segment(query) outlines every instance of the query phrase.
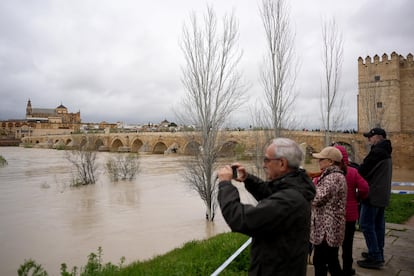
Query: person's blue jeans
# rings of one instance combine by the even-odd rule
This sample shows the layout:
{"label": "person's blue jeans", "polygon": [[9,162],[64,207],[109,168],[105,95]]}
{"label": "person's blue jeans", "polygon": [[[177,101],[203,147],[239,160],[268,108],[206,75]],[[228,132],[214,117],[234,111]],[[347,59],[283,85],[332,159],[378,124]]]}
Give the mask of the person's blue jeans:
{"label": "person's blue jeans", "polygon": [[383,252],[384,248],[385,232],[385,220],[384,207],[375,207],[371,205],[366,203],[362,203],[361,206],[360,223],[360,227],[364,235],[370,258],[379,261],[384,261],[384,256]]}

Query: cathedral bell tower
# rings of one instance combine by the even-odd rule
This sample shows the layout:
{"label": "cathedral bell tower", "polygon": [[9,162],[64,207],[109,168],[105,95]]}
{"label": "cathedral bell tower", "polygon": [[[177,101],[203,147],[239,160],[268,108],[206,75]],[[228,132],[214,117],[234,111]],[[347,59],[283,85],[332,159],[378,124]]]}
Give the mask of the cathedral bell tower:
{"label": "cathedral bell tower", "polygon": [[29,99],[27,104],[26,111],[26,117],[31,117],[32,113],[32,111],[31,100]]}

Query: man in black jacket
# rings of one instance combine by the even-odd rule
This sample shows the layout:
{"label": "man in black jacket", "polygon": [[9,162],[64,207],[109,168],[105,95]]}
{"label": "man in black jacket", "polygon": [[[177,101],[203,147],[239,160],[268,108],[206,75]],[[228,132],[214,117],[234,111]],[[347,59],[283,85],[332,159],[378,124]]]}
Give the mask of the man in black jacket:
{"label": "man in black jacket", "polygon": [[223,216],[232,230],[251,236],[252,240],[250,259],[249,275],[306,275],[307,259],[309,251],[310,220],[311,212],[311,202],[315,195],[315,187],[305,171],[299,168],[303,157],[303,153],[297,143],[287,138],[279,138],[273,140],[266,150],[263,165],[268,181],[264,181],[253,175],[248,174],[245,168],[237,163],[233,165],[237,167],[238,176],[237,180],[245,183],[245,188],[259,201],[256,206],[241,203],[237,188],[232,185],[232,168],[228,166],[220,168],[218,172],[219,184],[218,198]]}
{"label": "man in black jacket", "polygon": [[386,132],[381,128],[373,128],[368,132],[363,134],[371,145],[371,150],[365,158],[359,168],[359,173],[365,178],[368,183],[370,188],[368,198],[361,203],[360,226],[365,238],[368,251],[362,253],[364,260],[357,261],[358,265],[365,268],[379,269],[384,263],[385,222],[385,217],[384,212],[389,203],[391,191],[392,169],[392,160],[391,158],[392,148],[390,140],[386,140]]}

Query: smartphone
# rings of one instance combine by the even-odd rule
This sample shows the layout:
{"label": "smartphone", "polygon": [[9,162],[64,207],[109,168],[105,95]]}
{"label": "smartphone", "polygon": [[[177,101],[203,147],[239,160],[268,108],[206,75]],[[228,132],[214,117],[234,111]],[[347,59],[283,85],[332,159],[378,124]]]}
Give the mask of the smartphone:
{"label": "smartphone", "polygon": [[232,166],[232,173],[233,173],[232,177],[233,179],[237,179],[238,175],[237,171],[237,167],[236,166]]}

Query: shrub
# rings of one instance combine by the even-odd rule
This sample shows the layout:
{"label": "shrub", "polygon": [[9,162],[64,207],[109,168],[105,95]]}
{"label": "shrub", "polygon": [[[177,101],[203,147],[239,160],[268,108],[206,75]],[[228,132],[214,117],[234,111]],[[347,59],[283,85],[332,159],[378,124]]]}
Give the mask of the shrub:
{"label": "shrub", "polygon": [[93,184],[97,181],[95,175],[97,167],[96,164],[96,152],[88,151],[84,149],[68,151],[66,153],[66,158],[76,169],[77,175],[73,177],[72,185],[75,186]]}
{"label": "shrub", "polygon": [[7,161],[4,157],[0,155],[0,167],[3,167],[7,165],[9,163]]}
{"label": "shrub", "polygon": [[21,276],[26,276],[30,275],[35,276],[45,276],[49,275],[47,273],[40,264],[37,264],[34,260],[30,259],[29,260],[25,260],[24,264],[19,267],[18,271],[18,275]]}
{"label": "shrub", "polygon": [[105,166],[107,174],[108,174],[112,181],[125,180],[130,180],[134,179],[136,175],[139,171],[139,154],[130,154],[127,155],[123,154],[119,154],[114,158],[109,158],[107,161]]}
{"label": "shrub", "polygon": [[[93,253],[93,252],[89,254],[87,263],[84,267],[80,269],[80,276],[99,275],[114,275],[121,270],[123,265],[125,261],[125,257],[121,258],[119,266],[113,264],[109,262],[105,264],[102,263],[102,256],[103,250],[99,246],[97,254]],[[72,272],[67,272],[67,266],[64,262],[61,266],[61,276],[74,276],[78,275],[77,272],[77,266],[73,267]]]}

